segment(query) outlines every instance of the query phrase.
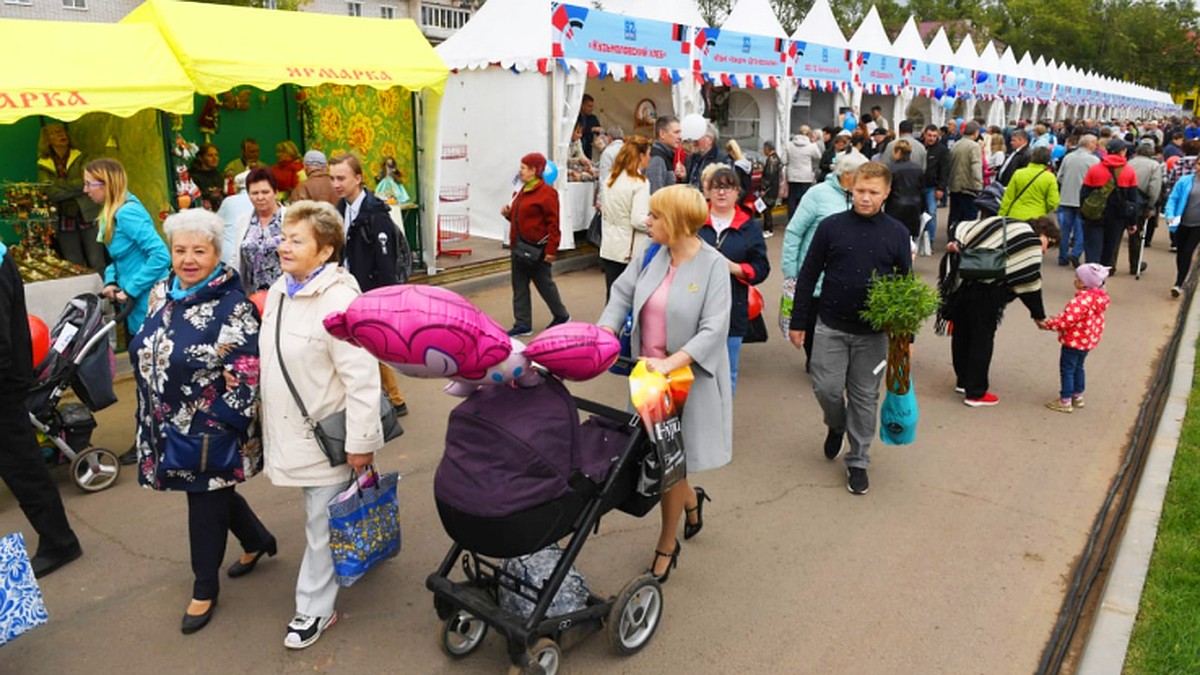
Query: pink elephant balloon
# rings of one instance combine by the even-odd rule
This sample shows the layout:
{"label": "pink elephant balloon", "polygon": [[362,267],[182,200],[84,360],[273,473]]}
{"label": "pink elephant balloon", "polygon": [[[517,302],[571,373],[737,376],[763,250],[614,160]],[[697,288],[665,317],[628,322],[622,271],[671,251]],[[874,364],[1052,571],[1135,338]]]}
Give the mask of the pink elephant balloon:
{"label": "pink elephant balloon", "polygon": [[525,347],[524,355],[550,372],[565,379],[580,381],[591,379],[604,372],[613,364],[620,353],[620,342],[615,336],[593,324],[578,322],[568,322],[543,331]]}
{"label": "pink elephant balloon", "polygon": [[452,377],[452,382],[443,390],[454,396],[467,396],[480,385],[514,384],[526,388],[535,386],[541,382],[542,376],[532,368],[528,357],[523,353],[526,348],[524,344],[515,338],[510,338],[512,351],[504,360],[488,368],[483,377],[471,378],[460,376]]}
{"label": "pink elephant balloon", "polygon": [[402,373],[418,377],[461,377],[475,379],[484,377],[489,369],[505,360],[511,352],[511,341],[504,328],[464,298],[444,288],[415,285],[396,285],[369,291],[353,301],[345,311],[331,314],[324,319],[324,327],[334,337],[362,347],[377,358],[394,366]]}

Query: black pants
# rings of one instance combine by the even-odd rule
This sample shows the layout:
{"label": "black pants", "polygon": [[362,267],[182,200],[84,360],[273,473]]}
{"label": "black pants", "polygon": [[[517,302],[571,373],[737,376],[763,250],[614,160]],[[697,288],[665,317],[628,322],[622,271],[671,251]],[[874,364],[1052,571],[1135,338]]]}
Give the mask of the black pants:
{"label": "black pants", "polygon": [[975,203],[976,195],[969,193],[950,193],[949,197],[950,201],[949,220],[949,232],[953,233],[956,225],[960,222],[978,219],[979,211]]}
{"label": "black pants", "polygon": [[1176,230],[1175,239],[1177,247],[1176,260],[1177,272],[1175,286],[1182,287],[1188,275],[1197,246],[1200,245],[1200,227],[1181,227]]}
{"label": "black pants", "polygon": [[980,398],[989,391],[989,371],[994,349],[994,341],[999,319],[1005,300],[1004,290],[985,284],[964,285],[958,292],[961,296],[957,298],[952,318],[953,330],[951,343],[953,367],[956,375],[956,386],[965,389],[966,397],[972,399]]}
{"label": "black pants", "polygon": [[1103,224],[1103,240],[1100,259],[1102,264],[1115,270],[1117,255],[1120,245],[1122,236],[1126,229],[1124,223],[1118,220],[1105,220]]}
{"label": "black pants", "polygon": [[542,299],[550,309],[553,319],[564,321],[569,318],[569,312],[563,304],[557,287],[552,277],[552,267],[550,263],[543,261],[531,264],[520,262],[514,254],[511,258],[511,272],[513,296],[514,327],[532,328],[532,318],[531,297],[529,285],[532,281]]}
{"label": "black pants", "polygon": [[810,310],[806,318],[804,343],[803,344],[806,357],[805,371],[810,373],[815,331],[820,303],[820,296],[814,296],[811,303]]}
{"label": "black pants", "polygon": [[1152,212],[1149,218],[1145,221],[1144,230],[1144,245],[1149,246],[1153,240],[1153,236],[1157,228],[1158,222],[1158,212],[1156,208]]}
{"label": "black pants", "polygon": [[193,598],[199,600],[209,600],[217,597],[219,590],[219,571],[225,555],[228,534],[232,532],[247,553],[260,551],[270,543],[272,536],[246,502],[232,487],[203,492],[188,492],[188,515],[189,535],[192,569],[195,576]]}
{"label": "black pants", "polygon": [[787,209],[788,219],[790,221],[799,203],[804,195],[813,183],[792,182],[788,181]]}
{"label": "black pants", "polygon": [[39,538],[34,555],[56,556],[71,552],[80,545],[69,524],[57,487],[46,466],[22,401],[3,397],[0,401],[0,438],[4,439],[0,444],[0,477],[9,488]]}
{"label": "black pants", "polygon": [[606,304],[610,296],[611,287],[615,281],[624,271],[629,263],[621,263],[601,258],[600,262],[605,276],[606,292]]}
{"label": "black pants", "polygon": [[768,198],[764,195],[763,200],[767,206],[765,210],[760,215],[764,232],[774,232],[773,207],[777,197]]}

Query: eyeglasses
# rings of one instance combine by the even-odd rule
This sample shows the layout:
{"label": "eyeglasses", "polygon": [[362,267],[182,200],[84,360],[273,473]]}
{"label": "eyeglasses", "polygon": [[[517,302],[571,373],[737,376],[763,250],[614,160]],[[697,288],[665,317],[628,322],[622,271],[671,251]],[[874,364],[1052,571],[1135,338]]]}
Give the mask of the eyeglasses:
{"label": "eyeglasses", "polygon": [[732,186],[711,186],[711,191],[715,193],[728,192],[732,192],[737,190],[739,188]]}
{"label": "eyeglasses", "polygon": [[84,182],[84,188],[92,188],[99,187],[105,185],[105,183],[101,181],[95,181],[91,182]]}

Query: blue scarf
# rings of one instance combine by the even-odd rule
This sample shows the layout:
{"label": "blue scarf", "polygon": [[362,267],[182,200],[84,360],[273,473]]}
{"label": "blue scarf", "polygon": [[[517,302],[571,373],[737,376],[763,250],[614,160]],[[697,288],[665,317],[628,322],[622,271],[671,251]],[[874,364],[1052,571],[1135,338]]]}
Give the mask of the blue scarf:
{"label": "blue scarf", "polygon": [[288,273],[284,273],[286,285],[286,291],[289,298],[292,298],[324,269],[327,263],[317,268],[304,279],[298,282]]}
{"label": "blue scarf", "polygon": [[225,267],[223,263],[219,263],[212,273],[199,283],[193,285],[186,289],[181,288],[178,276],[173,277],[170,290],[168,294],[171,299],[175,301],[180,301],[192,295],[200,289],[206,286],[219,276],[225,272]]}

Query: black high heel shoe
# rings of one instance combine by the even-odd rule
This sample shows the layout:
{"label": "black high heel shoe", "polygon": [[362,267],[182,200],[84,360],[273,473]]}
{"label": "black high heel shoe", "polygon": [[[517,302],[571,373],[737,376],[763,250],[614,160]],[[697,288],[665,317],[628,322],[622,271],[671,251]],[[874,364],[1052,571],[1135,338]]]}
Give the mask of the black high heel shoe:
{"label": "black high heel shoe", "polygon": [[[656,549],[654,558],[650,567],[647,571],[652,575],[654,575],[660,584],[666,583],[670,575],[671,570],[676,567],[681,548],[681,543],[676,538],[674,551],[670,553],[663,552]],[[670,562],[662,575],[655,575],[654,571],[658,558],[669,558]]]}
{"label": "black high heel shoe", "polygon": [[194,615],[186,613],[183,616],[181,624],[181,632],[186,635],[192,634],[204,628],[209,622],[213,614],[218,603],[216,597],[213,597],[207,610],[203,613],[199,615]]}
{"label": "black high heel shoe", "polygon": [[235,578],[243,576],[253,571],[259,560],[264,555],[272,557],[276,555],[277,551],[277,541],[273,536],[268,544],[262,549],[256,552],[252,560],[247,563],[242,563],[240,559],[234,562],[227,570],[227,575],[231,578]]}
{"label": "black high heel shoe", "polygon": [[[706,492],[702,487],[695,487],[694,490],[697,497],[697,507],[690,509],[685,508],[685,518],[684,539],[689,540],[695,536],[700,532],[704,525],[703,516],[703,507],[705,501],[712,501]],[[697,513],[697,520],[695,524],[687,522],[686,515],[693,512]]]}

